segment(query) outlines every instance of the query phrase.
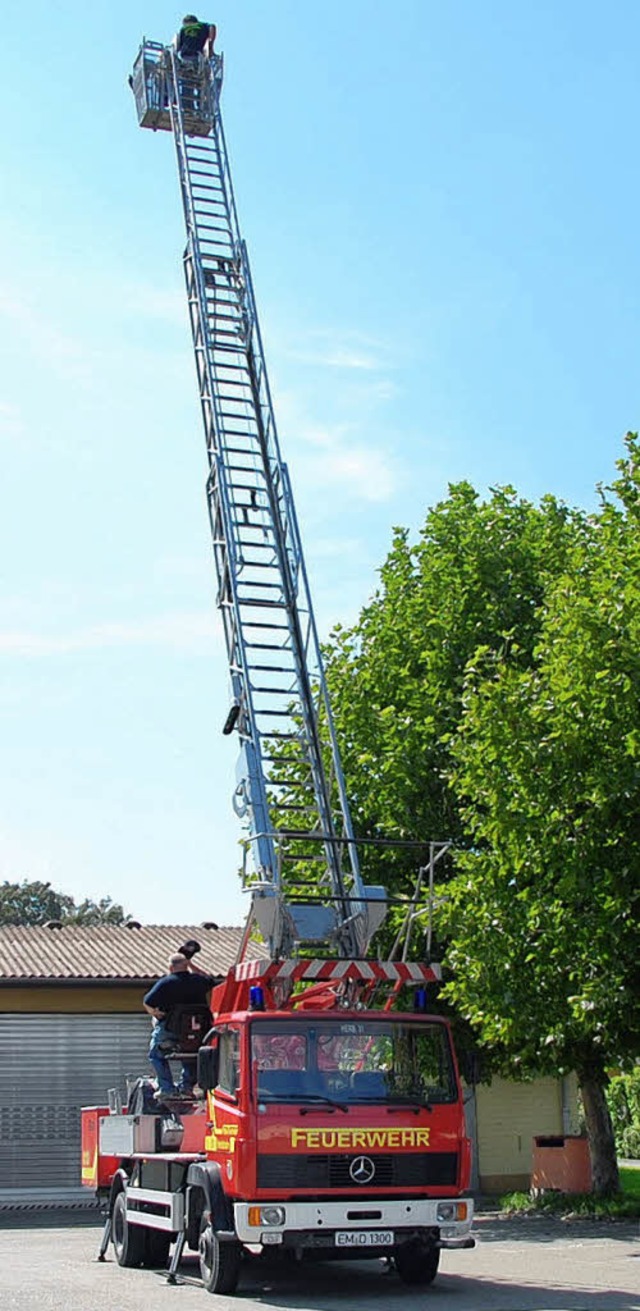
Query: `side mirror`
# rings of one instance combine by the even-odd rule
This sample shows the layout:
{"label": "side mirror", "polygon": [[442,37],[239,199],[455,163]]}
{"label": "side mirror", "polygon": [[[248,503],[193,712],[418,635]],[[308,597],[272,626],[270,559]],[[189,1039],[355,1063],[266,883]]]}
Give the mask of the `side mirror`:
{"label": "side mirror", "polygon": [[215,1046],[204,1046],[199,1049],[197,1059],[197,1082],[204,1091],[213,1091],[217,1085],[219,1069],[219,1050],[216,1042]]}
{"label": "side mirror", "polygon": [[485,1079],[486,1075],[486,1060],[480,1051],[471,1049],[462,1052],[459,1057],[459,1066],[462,1077],[467,1085],[474,1087]]}

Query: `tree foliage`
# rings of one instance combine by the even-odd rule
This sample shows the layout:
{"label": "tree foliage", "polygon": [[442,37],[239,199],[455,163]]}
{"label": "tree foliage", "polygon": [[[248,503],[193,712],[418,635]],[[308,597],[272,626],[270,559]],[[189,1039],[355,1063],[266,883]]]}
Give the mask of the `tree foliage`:
{"label": "tree foliage", "polygon": [[58,920],[65,924],[72,924],[88,926],[104,924],[118,925],[124,923],[127,917],[122,907],[107,897],[97,902],[86,899],[77,904],[71,896],[58,892],[47,882],[25,880],[21,883],[3,882],[0,886],[0,925],[42,925],[50,921]]}
{"label": "tree foliage", "polygon": [[607,1092],[607,1098],[612,1119],[617,1150],[622,1158],[640,1159],[640,1065],[636,1065],[633,1069],[625,1073],[616,1072],[612,1075]]}
{"label": "tree foliage", "polygon": [[[359,836],[466,841],[457,794],[450,787],[451,741],[462,716],[466,668],[480,647],[527,668],[540,632],[540,610],[548,583],[563,570],[572,547],[585,531],[584,518],[547,496],[539,507],[518,498],[513,488],[496,489],[484,503],[467,482],[451,487],[448,498],[429,511],[417,545],[410,545],[407,531],[396,530],[392,549],[381,570],[381,586],[352,629],[335,629],[327,654],[327,670],[356,830]],[[383,880],[408,894],[415,878],[416,853],[386,855]]]}
{"label": "tree foliage", "polygon": [[[417,547],[400,531],[381,573],[381,587],[353,629],[335,632],[328,655],[328,672],[357,828],[362,833],[454,839],[453,875],[442,889],[439,928],[450,970],[445,994],[507,1069],[522,1075],[576,1068],[580,1081],[599,1191],[616,1187],[613,1139],[604,1094],[608,1066],[630,1059],[640,1045],[638,944],[640,809],[640,449],[631,435],[616,483],[600,494],[599,509],[589,516],[545,497],[538,507],[518,498],[512,489],[498,489],[483,503],[466,483],[450,489],[449,497],[429,512]],[[411,878],[407,861],[387,863],[382,879],[392,891],[409,891]]]}

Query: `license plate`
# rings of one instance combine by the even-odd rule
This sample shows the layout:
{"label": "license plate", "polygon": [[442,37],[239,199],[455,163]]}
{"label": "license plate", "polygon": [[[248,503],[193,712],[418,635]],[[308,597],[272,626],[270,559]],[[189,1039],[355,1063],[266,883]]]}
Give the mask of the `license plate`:
{"label": "license plate", "polygon": [[336,1231],[335,1240],[336,1246],[358,1248],[363,1247],[392,1246],[394,1242],[394,1231],[365,1230],[367,1231]]}

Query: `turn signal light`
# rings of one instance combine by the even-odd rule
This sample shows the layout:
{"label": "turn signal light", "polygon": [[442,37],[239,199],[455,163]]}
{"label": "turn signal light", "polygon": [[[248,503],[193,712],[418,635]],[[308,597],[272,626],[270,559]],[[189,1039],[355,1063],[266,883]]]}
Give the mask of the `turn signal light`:
{"label": "turn signal light", "polygon": [[248,1208],[248,1224],[253,1227],[274,1226],[279,1226],[284,1224],[286,1216],[285,1208],[277,1206],[253,1206]]}

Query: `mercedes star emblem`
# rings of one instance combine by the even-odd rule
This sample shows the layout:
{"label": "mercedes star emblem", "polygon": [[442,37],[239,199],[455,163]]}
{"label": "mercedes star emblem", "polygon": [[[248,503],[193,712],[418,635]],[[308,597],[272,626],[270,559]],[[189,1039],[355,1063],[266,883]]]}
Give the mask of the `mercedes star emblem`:
{"label": "mercedes star emblem", "polygon": [[373,1180],[375,1173],[375,1166],[373,1161],[368,1156],[357,1156],[351,1163],[349,1170],[350,1176],[354,1183],[363,1186],[368,1184]]}

